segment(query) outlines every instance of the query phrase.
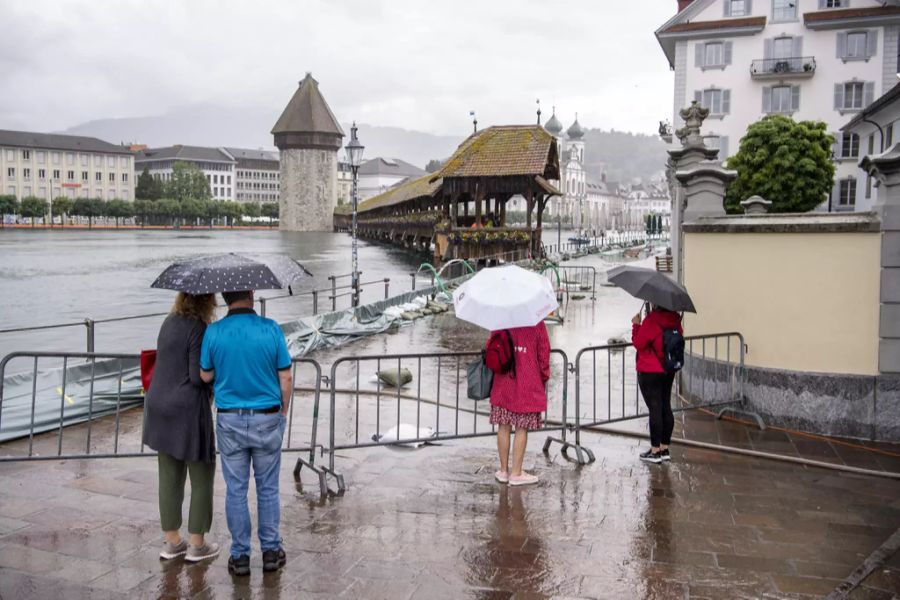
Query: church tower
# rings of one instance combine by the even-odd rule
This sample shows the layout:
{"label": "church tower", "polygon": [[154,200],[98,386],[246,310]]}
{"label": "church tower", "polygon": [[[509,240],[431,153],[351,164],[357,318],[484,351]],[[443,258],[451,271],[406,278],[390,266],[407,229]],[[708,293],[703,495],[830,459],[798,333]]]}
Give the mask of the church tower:
{"label": "church tower", "polygon": [[342,146],[343,131],[318,88],[318,83],[308,72],[271,131],[274,136],[274,142],[280,151],[280,229],[288,231],[333,231],[333,213],[337,203],[337,152]]}

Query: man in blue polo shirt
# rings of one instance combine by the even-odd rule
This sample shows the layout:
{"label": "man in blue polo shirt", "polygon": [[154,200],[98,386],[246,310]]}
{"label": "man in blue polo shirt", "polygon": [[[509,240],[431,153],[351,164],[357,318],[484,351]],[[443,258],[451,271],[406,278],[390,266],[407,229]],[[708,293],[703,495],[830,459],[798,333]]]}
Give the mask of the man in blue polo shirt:
{"label": "man in blue polo shirt", "polygon": [[280,534],[279,476],[283,435],[293,388],[290,357],[283,333],[275,321],[258,316],[253,309],[254,297],[252,291],[222,293],[229,310],[227,316],[207,328],[201,348],[201,378],[208,383],[213,381],[217,414],[216,434],[226,488],[226,518],[232,541],[228,570],[235,575],[249,575],[251,526],[247,497],[251,462],[253,467],[257,496],[258,528],[264,571],[275,571],[285,565],[286,558]]}

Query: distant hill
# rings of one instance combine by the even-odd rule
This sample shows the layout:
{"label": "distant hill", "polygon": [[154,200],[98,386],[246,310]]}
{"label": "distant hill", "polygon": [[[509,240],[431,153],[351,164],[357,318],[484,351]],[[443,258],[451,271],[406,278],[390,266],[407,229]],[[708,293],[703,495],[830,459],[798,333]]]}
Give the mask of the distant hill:
{"label": "distant hill", "polygon": [[[94,120],[70,128],[60,133],[94,136],[112,143],[140,143],[153,147],[177,144],[209,146],[230,146],[252,148],[274,149],[271,128],[280,114],[280,109],[230,108],[213,105],[195,105],[176,109],[159,116]],[[591,177],[599,179],[605,165],[610,180],[626,181],[634,177],[648,178],[663,169],[665,164],[665,144],[655,136],[597,129],[588,129],[585,136],[586,148],[586,169]],[[365,157],[383,156],[402,159],[423,169],[430,159],[445,159],[452,154],[464,136],[442,136],[399,128],[361,124],[358,135],[365,148]],[[343,123],[344,130],[349,136],[350,123]]]}

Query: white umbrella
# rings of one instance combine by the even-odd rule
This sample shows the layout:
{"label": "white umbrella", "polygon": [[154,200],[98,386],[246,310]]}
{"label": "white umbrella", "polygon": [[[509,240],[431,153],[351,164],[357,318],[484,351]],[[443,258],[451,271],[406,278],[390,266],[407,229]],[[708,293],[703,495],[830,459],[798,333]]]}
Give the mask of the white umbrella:
{"label": "white umbrella", "polygon": [[504,266],[482,270],[458,288],[453,294],[456,316],[491,331],[536,325],[559,306],[551,283],[547,278],[516,266]]}

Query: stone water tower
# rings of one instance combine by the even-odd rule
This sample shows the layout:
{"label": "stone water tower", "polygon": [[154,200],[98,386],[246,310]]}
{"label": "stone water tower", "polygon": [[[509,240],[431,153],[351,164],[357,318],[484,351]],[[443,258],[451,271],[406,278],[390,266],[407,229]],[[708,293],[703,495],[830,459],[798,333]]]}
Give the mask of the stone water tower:
{"label": "stone water tower", "polygon": [[280,229],[288,231],[333,231],[333,213],[337,203],[337,152],[342,146],[343,131],[318,88],[318,83],[308,72],[271,131],[274,136],[274,142],[280,151]]}

